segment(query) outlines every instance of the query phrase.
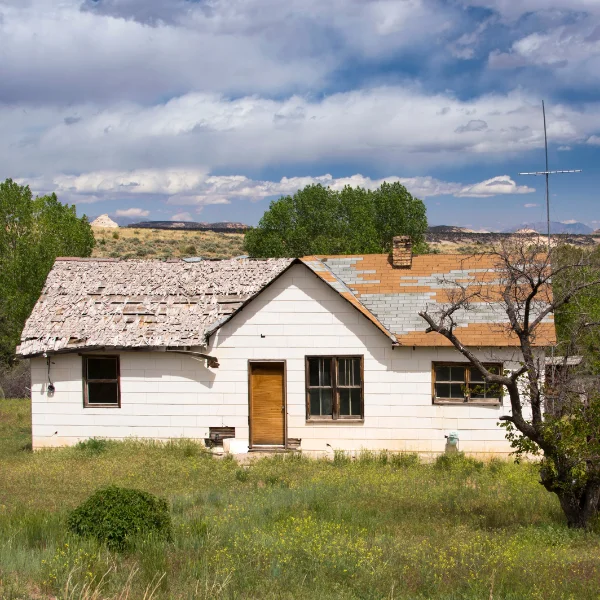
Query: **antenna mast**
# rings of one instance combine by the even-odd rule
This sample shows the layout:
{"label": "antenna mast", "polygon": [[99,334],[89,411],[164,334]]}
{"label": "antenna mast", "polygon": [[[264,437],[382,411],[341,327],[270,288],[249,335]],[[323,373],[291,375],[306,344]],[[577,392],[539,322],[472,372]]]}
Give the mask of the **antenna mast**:
{"label": "antenna mast", "polygon": [[545,105],[542,99],[543,122],[544,128],[545,154],[545,171],[531,172],[523,172],[518,175],[545,175],[545,187],[546,203],[547,225],[548,248],[550,251],[551,243],[550,218],[550,206],[549,183],[549,177],[551,174],[574,173],[582,173],[581,169],[573,170],[559,170],[549,171],[547,130],[546,123]]}

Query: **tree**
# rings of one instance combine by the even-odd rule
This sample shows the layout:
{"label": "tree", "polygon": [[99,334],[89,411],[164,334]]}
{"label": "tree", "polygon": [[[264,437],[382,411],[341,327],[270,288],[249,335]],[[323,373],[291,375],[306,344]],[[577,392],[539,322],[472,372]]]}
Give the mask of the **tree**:
{"label": "tree", "polygon": [[75,206],[68,206],[59,202],[55,194],[34,198],[28,186],[22,186],[8,178],[4,183],[0,183],[0,360],[7,361],[12,359],[23,325],[38,298],[46,278],[57,256],[89,256],[94,246],[94,236],[86,217],[77,218]]}
{"label": "tree", "polygon": [[340,192],[320,185],[309,185],[290,196],[286,196],[272,202],[257,226],[246,233],[245,248],[254,257],[296,257],[314,254],[346,254],[391,252],[392,238],[397,235],[408,235],[412,238],[414,251],[418,253],[426,250],[424,235],[427,228],[426,210],[423,202],[415,198],[399,183],[385,183],[373,191],[347,186]]}
{"label": "tree", "polygon": [[[542,339],[548,318],[592,291],[597,295],[600,290],[600,264],[597,254],[566,251],[560,247],[547,252],[525,240],[506,243],[494,251],[497,266],[493,271],[493,284],[475,285],[453,281],[449,302],[437,309],[428,308],[419,314],[429,325],[427,331],[443,335],[479,372],[487,383],[504,386],[510,399],[511,414],[499,417],[518,458],[524,455],[540,455],[540,479],[545,488],[557,495],[569,527],[585,528],[598,513],[600,501],[600,390],[597,379],[583,363],[571,370],[565,368],[560,382],[545,382],[545,360],[536,351],[535,342]],[[517,338],[520,369],[500,374],[490,372],[471,349],[462,344],[456,327],[462,310],[474,310],[482,303],[489,306],[500,304],[507,317],[506,333]],[[579,351],[578,331],[595,329],[597,335],[599,323],[585,322],[585,315],[582,321],[571,323],[571,344],[562,344],[559,364],[569,365],[569,353]],[[558,409],[550,411],[545,403],[545,396],[560,396]],[[558,282],[552,291],[550,284],[553,280]]]}

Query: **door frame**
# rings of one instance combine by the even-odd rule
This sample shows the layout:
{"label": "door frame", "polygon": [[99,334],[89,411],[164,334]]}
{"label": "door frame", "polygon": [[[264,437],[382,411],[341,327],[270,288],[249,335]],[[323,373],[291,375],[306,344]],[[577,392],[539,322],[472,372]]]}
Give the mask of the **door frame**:
{"label": "door frame", "polygon": [[283,359],[248,359],[248,405],[249,445],[249,450],[253,450],[252,437],[252,364],[273,363],[283,364],[283,401],[284,405],[283,416],[284,438],[284,442],[283,446],[277,445],[270,446],[256,445],[256,449],[267,448],[288,448],[288,417],[287,412],[288,408],[287,401],[287,360]]}

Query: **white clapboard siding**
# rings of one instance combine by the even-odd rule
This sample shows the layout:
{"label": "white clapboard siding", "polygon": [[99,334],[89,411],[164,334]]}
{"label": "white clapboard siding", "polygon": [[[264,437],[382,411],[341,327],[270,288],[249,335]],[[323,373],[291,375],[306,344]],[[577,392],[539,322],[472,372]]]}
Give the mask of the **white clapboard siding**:
{"label": "white clapboard siding", "polygon": [[[33,447],[69,445],[90,437],[125,438],[131,437],[164,439],[185,437],[201,439],[208,437],[209,427],[235,426],[237,438],[248,439],[248,359],[280,359],[286,361],[288,437],[301,439],[301,450],[317,454],[331,453],[336,449],[348,451],[372,450],[415,451],[428,454],[443,452],[445,445],[444,435],[453,430],[459,431],[460,450],[484,455],[507,454],[510,448],[497,424],[498,417],[509,412],[508,399],[503,407],[451,406],[433,405],[431,399],[431,361],[461,361],[460,354],[451,348],[403,347],[393,349],[390,340],[354,308],[304,266],[296,265],[267,288],[228,323],[212,339],[208,352],[219,358],[220,368],[212,369],[188,356],[161,352],[120,352],[121,388],[121,408],[83,408],[81,357],[77,354],[51,356],[50,377],[57,391],[50,397],[46,394],[48,377],[46,358],[32,359]],[[364,356],[365,419],[363,423],[305,423],[305,355],[356,354]],[[508,369],[519,357],[514,349],[481,349],[476,354],[487,360],[503,360]]]}

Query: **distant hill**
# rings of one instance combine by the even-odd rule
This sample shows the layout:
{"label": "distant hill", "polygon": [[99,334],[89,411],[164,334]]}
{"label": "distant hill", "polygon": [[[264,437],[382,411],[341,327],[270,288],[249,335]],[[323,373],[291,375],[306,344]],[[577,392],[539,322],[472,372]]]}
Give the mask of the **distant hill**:
{"label": "distant hill", "polygon": [[428,228],[428,232],[436,234],[455,233],[470,233],[473,231],[464,227],[441,225],[436,226],[432,226]]}
{"label": "distant hill", "polygon": [[144,228],[156,229],[179,230],[207,231],[224,232],[243,232],[249,228],[249,226],[238,222],[218,222],[214,223],[178,221],[149,221],[145,222],[131,223],[126,227],[139,229]]}
{"label": "distant hill", "polygon": [[[580,222],[570,223],[566,223],[551,221],[550,224],[551,233],[556,234],[580,234],[587,235],[593,232],[592,228]],[[547,232],[547,222],[534,222],[532,223],[523,223],[504,230],[505,233],[512,233],[521,230],[533,230],[542,234]]]}

